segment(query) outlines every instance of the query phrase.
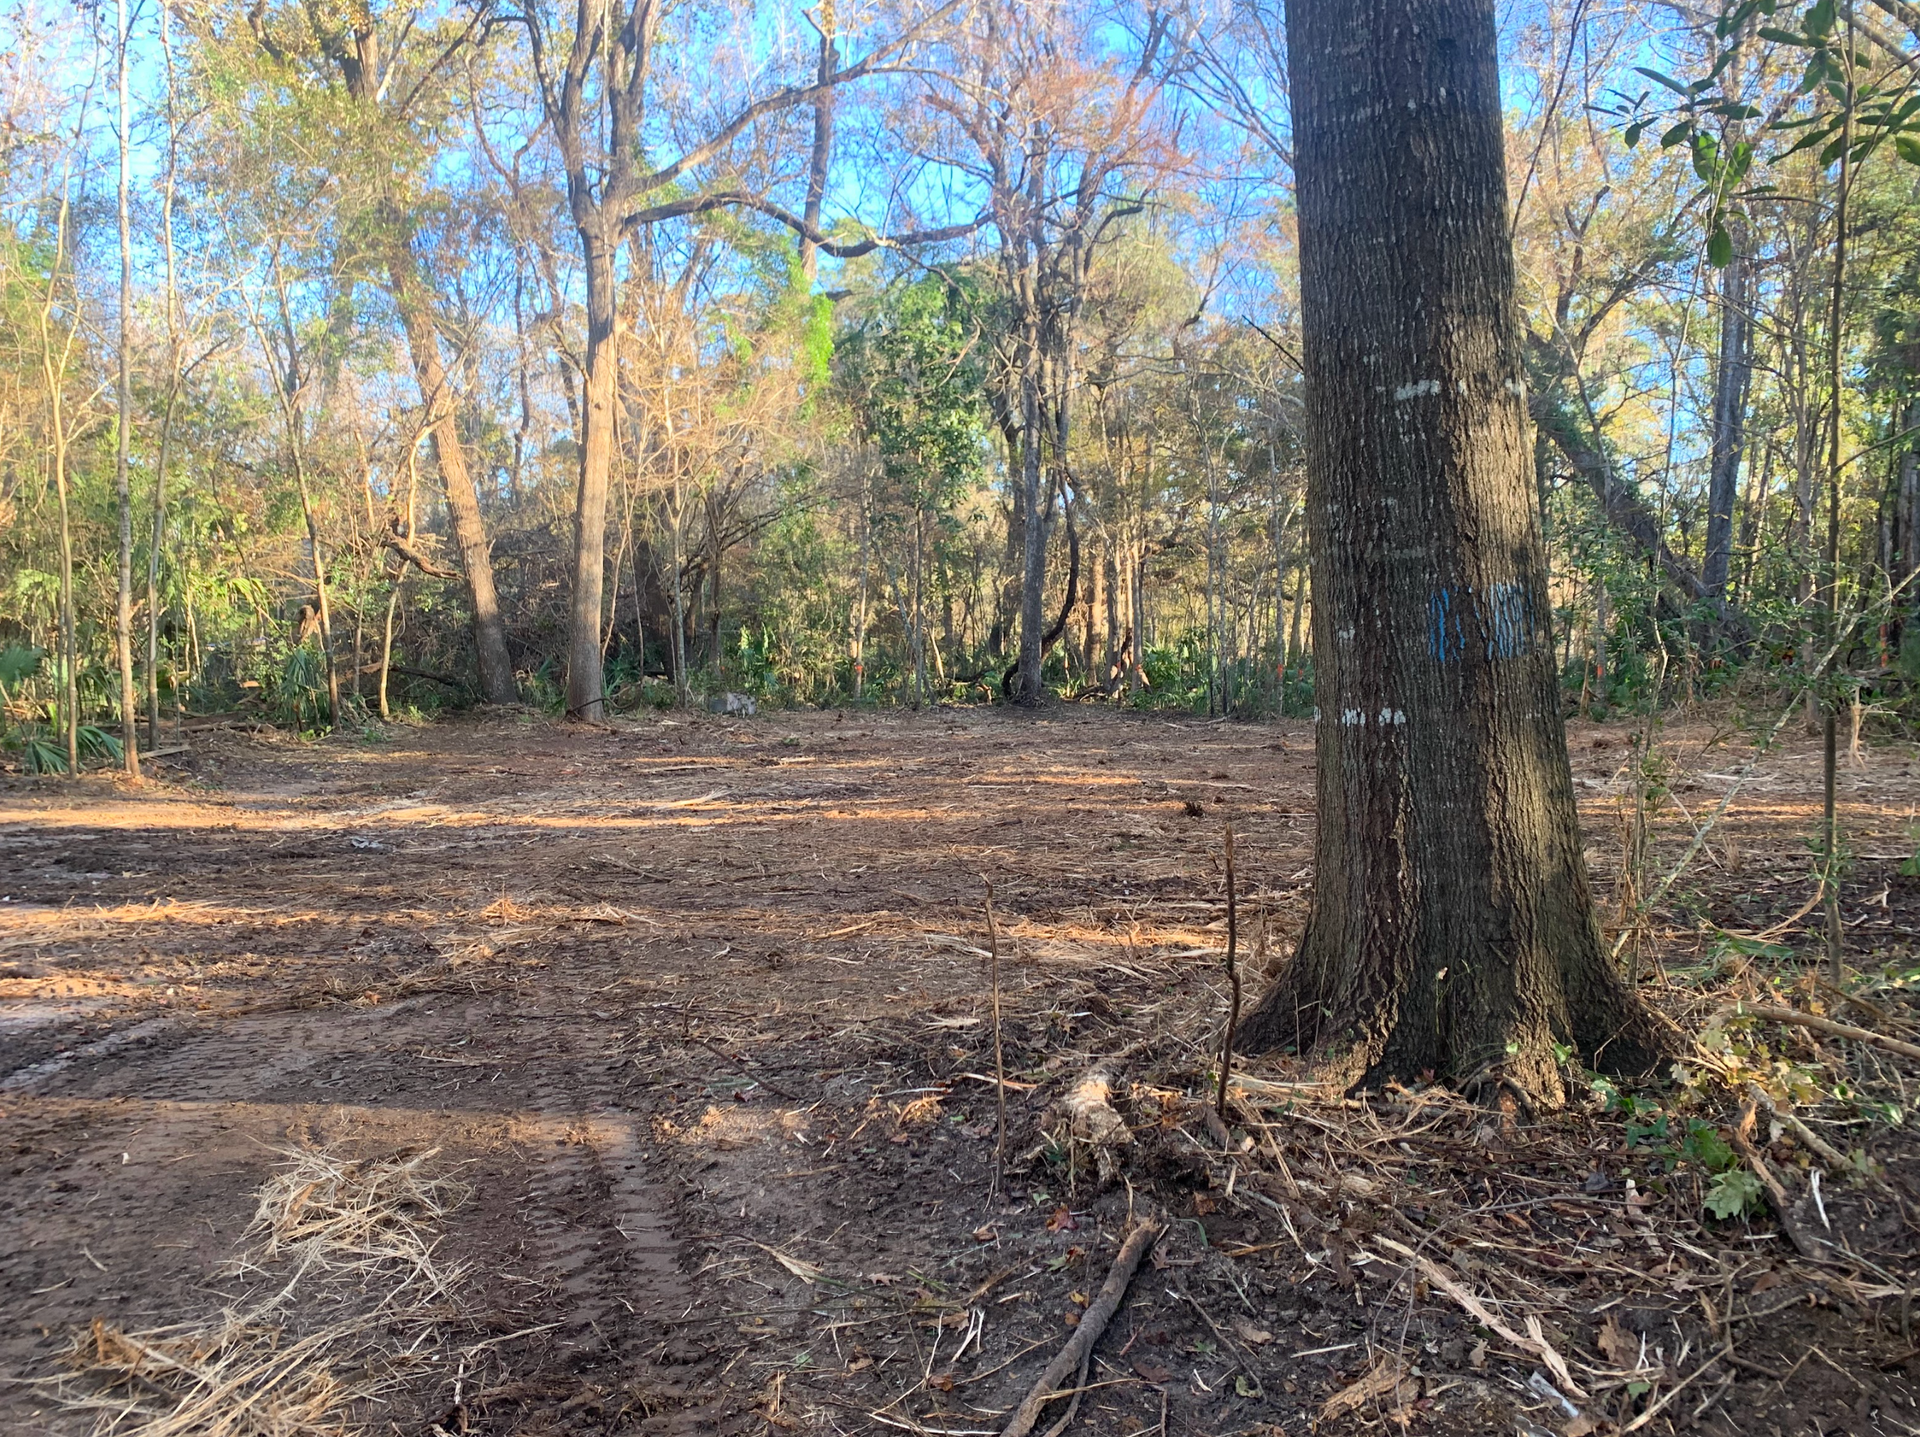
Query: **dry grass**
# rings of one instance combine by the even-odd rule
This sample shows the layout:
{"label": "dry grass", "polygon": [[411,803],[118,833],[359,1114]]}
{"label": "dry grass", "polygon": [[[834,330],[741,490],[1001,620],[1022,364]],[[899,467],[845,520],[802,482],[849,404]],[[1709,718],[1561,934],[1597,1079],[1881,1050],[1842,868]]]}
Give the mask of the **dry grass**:
{"label": "dry grass", "polygon": [[286,1162],[260,1190],[248,1246],[228,1264],[227,1274],[249,1282],[248,1292],[209,1321],[130,1333],[98,1319],[78,1338],[69,1359],[77,1372],[59,1386],[66,1406],[94,1411],[98,1437],[345,1437],[361,1428],[357,1414],[367,1401],[405,1381],[430,1352],[459,1270],[441,1267],[434,1254],[444,1217],[467,1196],[461,1185],[427,1167],[437,1151],[357,1160],[323,1149],[283,1150]]}

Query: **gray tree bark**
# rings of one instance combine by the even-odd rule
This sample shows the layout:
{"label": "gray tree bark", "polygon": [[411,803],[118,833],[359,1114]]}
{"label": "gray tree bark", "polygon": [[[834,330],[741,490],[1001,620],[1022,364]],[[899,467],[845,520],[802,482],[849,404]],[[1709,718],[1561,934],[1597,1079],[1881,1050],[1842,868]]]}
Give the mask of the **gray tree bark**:
{"label": "gray tree bark", "polygon": [[1735,253],[1721,274],[1721,319],[1719,352],[1716,366],[1710,460],[1706,545],[1701,577],[1706,597],[1719,607],[1725,604],[1730,570],[1740,462],[1744,450],[1746,410],[1752,365],[1749,284],[1750,262],[1744,251],[1747,240],[1746,225],[1736,222],[1731,225]]}
{"label": "gray tree bark", "polygon": [[130,224],[130,188],[129,17],[127,0],[119,0],[116,15],[116,66],[118,109],[117,146],[118,155],[117,200],[119,269],[117,357],[117,419],[115,481],[118,528],[118,550],[115,621],[124,770],[130,777],[139,778],[138,716],[132,647],[132,503],[129,478],[131,409],[128,320],[130,316],[132,280]]}

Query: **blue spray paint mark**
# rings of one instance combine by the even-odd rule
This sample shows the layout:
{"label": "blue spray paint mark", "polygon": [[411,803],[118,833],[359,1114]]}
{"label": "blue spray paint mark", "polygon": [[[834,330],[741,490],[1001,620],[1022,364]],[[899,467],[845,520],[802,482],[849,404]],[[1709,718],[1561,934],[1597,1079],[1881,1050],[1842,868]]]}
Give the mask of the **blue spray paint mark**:
{"label": "blue spray paint mark", "polygon": [[1489,660],[1514,658],[1525,654],[1531,648],[1532,620],[1530,596],[1526,588],[1519,583],[1502,583],[1494,586],[1490,592],[1486,627],[1487,639],[1487,656]]}
{"label": "blue spray paint mark", "polygon": [[1471,591],[1436,590],[1430,595],[1428,646],[1431,657],[1442,664],[1463,658],[1467,651],[1469,623],[1484,636],[1486,658],[1491,661],[1521,657],[1533,647],[1533,613],[1530,594],[1525,584],[1510,582],[1493,585],[1483,602]]}
{"label": "blue spray paint mark", "polygon": [[1430,598],[1429,650],[1435,661],[1444,663],[1463,655],[1465,646],[1459,615],[1455,610],[1453,593],[1445,589],[1434,591]]}

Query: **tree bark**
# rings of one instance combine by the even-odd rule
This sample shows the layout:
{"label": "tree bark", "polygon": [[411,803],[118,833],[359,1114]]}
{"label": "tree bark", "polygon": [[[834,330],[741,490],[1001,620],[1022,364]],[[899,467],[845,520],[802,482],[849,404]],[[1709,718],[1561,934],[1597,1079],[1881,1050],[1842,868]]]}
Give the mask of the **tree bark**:
{"label": "tree bark", "polygon": [[439,350],[437,331],[406,228],[394,236],[387,260],[391,291],[402,321],[419,391],[433,421],[430,430],[436,464],[442,481],[453,538],[468,591],[481,691],[490,704],[511,704],[518,695],[506,643],[483,516],[458,429],[455,401]]}
{"label": "tree bark", "polygon": [[818,245],[811,235],[818,231],[829,174],[833,142],[835,89],[830,84],[838,67],[833,4],[829,1],[821,7],[816,23],[820,32],[816,84],[821,90],[814,103],[814,118],[807,187],[802,217],[807,227],[800,237],[799,258],[804,284],[811,286],[817,275]]}
{"label": "tree bark", "polygon": [[1043,690],[1043,647],[1048,515],[1041,505],[1042,445],[1040,379],[1038,373],[1038,339],[1030,336],[1023,344],[1023,365],[1020,377],[1021,431],[1021,463],[1020,496],[1025,519],[1022,549],[1019,640],[1014,692],[1008,695],[1024,707],[1039,704]]}
{"label": "tree bark", "polygon": [[130,213],[130,174],[129,17],[127,0],[118,0],[116,28],[116,64],[118,111],[117,144],[118,157],[117,202],[119,261],[115,483],[118,526],[118,551],[115,622],[124,770],[130,777],[139,778],[138,711],[134,673],[132,627],[132,502],[130,487],[131,382],[128,325],[132,300],[132,275]]}
{"label": "tree bark", "polygon": [[1718,607],[1725,605],[1730,571],[1740,462],[1744,447],[1746,408],[1751,372],[1751,321],[1749,313],[1749,260],[1745,254],[1746,226],[1736,220],[1732,226],[1735,253],[1722,272],[1720,342],[1715,375],[1705,556],[1701,576],[1705,596]]}
{"label": "tree bark", "polygon": [[598,723],[604,716],[604,682],[600,646],[604,586],[606,514],[613,449],[613,429],[616,375],[614,254],[618,243],[596,232],[601,226],[581,225],[587,303],[587,336],[580,467],[576,502],[574,565],[567,653],[566,708],[568,716]]}
{"label": "tree bark", "polygon": [[1301,252],[1314,643],[1319,710],[1316,881],[1310,918],[1297,954],[1242,1030],[1249,1050],[1296,1043],[1362,1085],[1437,1073],[1475,1093],[1511,1087],[1548,1102],[1564,1097],[1553,1042],[1572,1042],[1591,1065],[1644,1072],[1663,1052],[1662,1033],[1605,956],[1590,899],[1561,717],[1518,348],[1493,0],[1287,0]]}

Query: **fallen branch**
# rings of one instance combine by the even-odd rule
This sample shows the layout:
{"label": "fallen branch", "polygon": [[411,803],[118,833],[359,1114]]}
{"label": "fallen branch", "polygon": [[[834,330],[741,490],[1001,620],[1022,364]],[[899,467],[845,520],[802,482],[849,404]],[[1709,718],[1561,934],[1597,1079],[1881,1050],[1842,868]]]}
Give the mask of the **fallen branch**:
{"label": "fallen branch", "polygon": [[1242,998],[1242,984],[1236,961],[1237,949],[1237,911],[1235,881],[1233,833],[1230,824],[1225,828],[1224,851],[1228,934],[1225,967],[1231,990],[1230,1005],[1222,1045],[1216,1107],[1218,1117],[1224,1125],[1228,1109],[1228,1087],[1233,1049]]}
{"label": "fallen branch", "polygon": [[1867,1043],[1909,1058],[1920,1060],[1920,1046],[1830,1019],[1788,1008],[1765,1005],[1743,1004],[1741,1011],[1766,1020],[1803,1027],[1814,1031]]}
{"label": "fallen branch", "polygon": [[1790,1202],[1782,1185],[1751,1142],[1750,1134],[1756,1117],[1756,1104],[1750,1100],[1745,1104],[1737,1121],[1732,1128],[1732,1144],[1760,1180],[1782,1229],[1802,1256],[1814,1261],[1825,1261],[1829,1255],[1820,1243],[1802,1229],[1792,1216]]}
{"label": "fallen branch", "polygon": [[1631,1433],[1647,1425],[1676,1398],[1702,1376],[1716,1363],[1726,1360],[1730,1356],[1731,1348],[1730,1344],[1726,1349],[1713,1353],[1691,1373],[1658,1399],[1623,1429],[1622,1433]]}
{"label": "fallen branch", "polygon": [[987,880],[985,904],[989,943],[992,1034],[994,1052],[997,1117],[993,1192],[997,1195],[1004,1181],[1007,1122],[1006,1103],[1007,1083],[1003,1054],[1001,998],[997,928],[993,908],[993,885]]}
{"label": "fallen branch", "polygon": [[1029,1437],[1047,1403],[1067,1393],[1057,1390],[1064,1379],[1082,1369],[1118,1307],[1142,1259],[1162,1229],[1151,1223],[1136,1227],[1123,1244],[1106,1279],[1071,1336],[1011,1416],[999,1437]]}
{"label": "fallen branch", "polygon": [[1857,1008],[1888,1027],[1898,1031],[1912,1033],[1911,1025],[1896,1017],[1885,1009],[1856,994],[1840,989],[1823,979],[1815,977],[1815,984],[1838,999]]}
{"label": "fallen branch", "polygon": [[411,544],[407,538],[391,533],[383,537],[383,546],[395,552],[405,563],[409,562],[426,574],[440,578],[461,578],[459,571],[438,566]]}
{"label": "fallen branch", "polygon": [[1562,1391],[1575,1398],[1585,1400],[1588,1396],[1573,1379],[1565,1361],[1546,1339],[1536,1316],[1528,1318],[1529,1335],[1522,1335],[1498,1319],[1481,1300],[1459,1283],[1447,1269],[1392,1239],[1377,1235],[1375,1240],[1379,1245],[1413,1261],[1430,1285],[1449,1296],[1478,1323],[1520,1350],[1534,1353],[1554,1375]]}
{"label": "fallen branch", "polygon": [[1855,1166],[1852,1161],[1813,1131],[1791,1110],[1779,1106],[1755,1083],[1746,1083],[1748,1096],[1791,1131],[1801,1143],[1840,1172],[1855,1171]]}

